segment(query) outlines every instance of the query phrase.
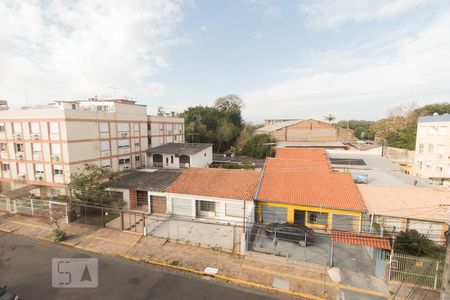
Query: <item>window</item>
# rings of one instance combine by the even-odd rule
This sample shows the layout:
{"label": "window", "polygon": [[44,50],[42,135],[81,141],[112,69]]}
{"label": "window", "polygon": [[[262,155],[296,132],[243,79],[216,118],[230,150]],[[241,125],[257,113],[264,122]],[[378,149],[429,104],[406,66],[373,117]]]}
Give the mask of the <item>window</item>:
{"label": "window", "polygon": [[26,165],[22,163],[18,163],[17,168],[18,166],[18,173],[21,174],[26,174]]}
{"label": "window", "polygon": [[24,150],[24,144],[22,143],[17,143],[16,142],[15,147],[16,152],[23,152]]}
{"label": "window", "polygon": [[30,132],[33,133],[39,133],[40,131],[40,126],[39,122],[31,122],[30,125]]}
{"label": "window", "polygon": [[174,162],[174,158],[175,157],[171,156],[171,164],[175,163]]}
{"label": "window", "polygon": [[119,149],[128,148],[130,147],[130,143],[129,139],[120,139],[122,140],[118,140],[118,147]]}
{"label": "window", "polygon": [[436,153],[440,159],[441,158],[442,158],[445,151],[445,145],[437,145],[436,149]]}
{"label": "window", "polygon": [[139,132],[140,130],[140,124],[139,123],[135,123],[133,124],[134,130],[135,132]]}
{"label": "window", "polygon": [[438,134],[442,136],[446,135],[447,133],[447,127],[445,126],[440,126],[438,129]]}
{"label": "window", "polygon": [[424,144],[420,144],[419,147],[419,153],[423,153],[424,149]]}
{"label": "window", "polygon": [[54,175],[59,175],[59,176],[63,175],[63,170],[62,166],[54,166]]}
{"label": "window", "polygon": [[40,153],[42,150],[42,145],[39,143],[33,143],[32,146],[33,152]]}
{"label": "window", "polygon": [[129,124],[127,123],[118,123],[117,126],[117,131],[120,132],[129,132]]}
{"label": "window", "polygon": [[172,143],[173,141],[173,136],[167,136],[166,139],[167,144],[168,143]]}
{"label": "window", "polygon": [[57,122],[49,122],[50,133],[54,134],[58,134],[59,132],[59,123]]}
{"label": "window", "polygon": [[6,151],[7,145],[6,143],[0,143],[0,151]]}
{"label": "window", "polygon": [[436,166],[435,168],[437,172],[442,172],[443,171],[443,167],[441,166]]}
{"label": "window", "polygon": [[128,157],[124,158],[119,158],[118,163],[119,161],[119,165],[129,164],[130,162],[130,158]]}
{"label": "window", "polygon": [[310,224],[314,224],[327,225],[328,223],[328,213],[310,212],[308,212],[308,221]]}
{"label": "window", "polygon": [[9,163],[2,163],[1,166],[2,171],[8,171],[10,170],[10,166]]}
{"label": "window", "polygon": [[111,164],[110,160],[102,160],[101,163],[101,167],[104,168],[108,168],[112,165]]}
{"label": "window", "polygon": [[135,157],[135,162],[140,162],[140,156],[138,155],[136,156]]}
{"label": "window", "polygon": [[52,155],[61,155],[61,145],[59,144],[51,144],[51,151]]}
{"label": "window", "polygon": [[422,169],[423,164],[422,161],[418,161],[418,165],[419,169]]}
{"label": "window", "polygon": [[215,212],[215,202],[209,201],[205,201],[201,200],[200,202],[199,200],[199,207],[200,211],[211,212]]}
{"label": "window", "polygon": [[5,132],[5,123],[0,123],[0,132]]}
{"label": "window", "polygon": [[139,139],[134,139],[134,145],[135,147],[139,147],[140,145],[140,143]]}
{"label": "window", "polygon": [[22,133],[22,124],[20,123],[13,123],[13,127],[14,133]]}
{"label": "window", "polygon": [[429,144],[428,147],[428,151],[429,153],[433,153],[434,151],[434,145],[433,144]]}
{"label": "window", "polygon": [[110,146],[109,141],[101,141],[100,145],[101,151],[108,151],[110,150]]}
{"label": "window", "polygon": [[35,164],[35,173],[38,174],[43,174],[44,172],[44,165],[42,164]]}
{"label": "window", "polygon": [[109,131],[109,124],[106,122],[100,122],[99,125],[99,129],[100,133],[108,133]]}

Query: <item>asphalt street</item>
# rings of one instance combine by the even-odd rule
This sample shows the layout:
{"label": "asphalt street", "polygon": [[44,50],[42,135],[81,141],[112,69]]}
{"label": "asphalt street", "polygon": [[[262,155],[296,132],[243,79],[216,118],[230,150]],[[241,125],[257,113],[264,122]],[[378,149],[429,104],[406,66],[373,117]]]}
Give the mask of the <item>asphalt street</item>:
{"label": "asphalt street", "polygon": [[[147,264],[130,261],[120,258],[100,255],[76,249],[34,240],[9,233],[0,232],[0,286],[7,285],[9,290],[15,292],[23,299],[178,299],[235,299],[256,300],[281,298],[277,296],[260,291],[237,286],[180,272],[157,267]],[[52,258],[91,258],[98,258],[98,288],[52,288]]]}

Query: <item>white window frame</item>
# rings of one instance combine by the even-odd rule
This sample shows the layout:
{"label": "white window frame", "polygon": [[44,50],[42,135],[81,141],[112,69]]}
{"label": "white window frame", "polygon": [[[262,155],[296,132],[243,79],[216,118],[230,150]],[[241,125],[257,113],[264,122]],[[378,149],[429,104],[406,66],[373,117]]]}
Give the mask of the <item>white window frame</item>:
{"label": "white window frame", "polygon": [[52,155],[61,155],[62,150],[61,148],[61,144],[57,144],[53,143],[51,145],[51,151]]}
{"label": "white window frame", "polygon": [[100,150],[103,151],[110,151],[110,145],[109,140],[102,140],[100,143]]}
{"label": "white window frame", "polygon": [[40,123],[38,122],[30,122],[30,133],[40,133]]}
{"label": "white window frame", "polygon": [[127,132],[131,131],[129,129],[129,123],[117,123],[117,131],[120,132]]}
{"label": "white window frame", "polygon": [[108,133],[109,131],[109,123],[107,122],[100,122],[99,125],[99,132],[102,133]]}
{"label": "white window frame", "polygon": [[118,148],[121,149],[125,149],[130,148],[130,140],[128,139],[119,139],[117,142]]}
{"label": "white window frame", "polygon": [[54,122],[49,122],[49,132],[52,134],[59,134],[59,124],[60,123],[52,121]]}

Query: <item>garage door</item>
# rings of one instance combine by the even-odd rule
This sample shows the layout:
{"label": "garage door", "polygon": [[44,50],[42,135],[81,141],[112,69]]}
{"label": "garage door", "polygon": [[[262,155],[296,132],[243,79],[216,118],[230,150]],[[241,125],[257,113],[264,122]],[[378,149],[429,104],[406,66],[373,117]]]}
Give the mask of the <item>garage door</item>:
{"label": "garage door", "polygon": [[262,206],[262,222],[265,223],[285,223],[287,220],[287,208],[279,207],[266,206]]}
{"label": "garage door", "polygon": [[165,213],[166,211],[166,197],[162,196],[159,196],[151,195],[151,212],[154,213]]}
{"label": "garage door", "polygon": [[358,231],[359,227],[359,217],[350,215],[340,214],[332,214],[332,229],[340,230],[345,231]]}
{"label": "garage door", "polygon": [[173,210],[174,214],[178,215],[187,216],[191,216],[192,214],[192,210],[191,205],[192,201],[191,199],[179,198],[173,198]]}

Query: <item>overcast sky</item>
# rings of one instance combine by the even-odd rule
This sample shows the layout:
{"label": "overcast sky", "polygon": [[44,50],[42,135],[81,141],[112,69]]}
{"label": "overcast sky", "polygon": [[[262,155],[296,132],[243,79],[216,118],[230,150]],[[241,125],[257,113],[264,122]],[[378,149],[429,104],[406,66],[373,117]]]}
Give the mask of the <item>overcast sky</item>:
{"label": "overcast sky", "polygon": [[101,98],[128,97],[148,105],[153,114],[159,105],[169,110],[181,111],[186,107],[199,104],[212,105],[215,98],[231,93],[240,95],[247,104],[243,115],[248,121],[259,122],[267,118],[321,118],[330,112],[339,119],[375,119],[384,117],[392,106],[415,101],[420,105],[428,103],[450,101],[450,0],[313,0],[171,1],[167,0],[121,1],[16,1],[0,0],[0,99],[6,99],[14,107],[49,102],[56,99],[84,99],[97,95]]}

